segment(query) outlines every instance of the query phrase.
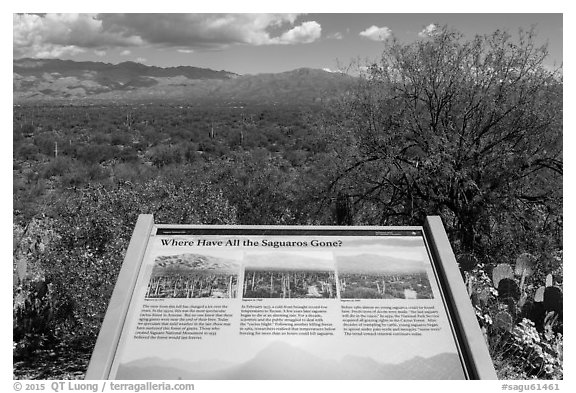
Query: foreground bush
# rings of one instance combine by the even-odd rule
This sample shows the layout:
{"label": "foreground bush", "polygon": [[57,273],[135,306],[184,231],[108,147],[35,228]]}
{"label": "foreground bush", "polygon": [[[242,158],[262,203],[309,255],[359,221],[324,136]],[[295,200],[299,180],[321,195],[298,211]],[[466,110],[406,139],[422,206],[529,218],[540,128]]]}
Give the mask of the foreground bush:
{"label": "foreground bush", "polygon": [[[29,357],[40,351],[58,351],[61,345],[89,353],[94,344],[102,321],[137,218],[139,213],[153,213],[157,222],[211,224],[232,224],[236,222],[236,213],[219,192],[204,184],[179,183],[156,180],[138,185],[124,184],[111,188],[100,186],[91,186],[67,195],[60,199],[54,209],[53,216],[42,220],[42,224],[26,235],[31,239],[25,246],[21,239],[15,254],[16,279],[14,289],[15,296],[13,317],[15,350],[14,355],[15,360]],[[35,275],[27,274],[29,269],[36,271]]]}

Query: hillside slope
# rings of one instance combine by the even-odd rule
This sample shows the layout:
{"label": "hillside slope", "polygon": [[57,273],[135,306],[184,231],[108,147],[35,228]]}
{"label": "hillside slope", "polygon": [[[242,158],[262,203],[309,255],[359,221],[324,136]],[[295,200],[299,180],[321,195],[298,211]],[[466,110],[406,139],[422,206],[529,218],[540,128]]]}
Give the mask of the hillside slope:
{"label": "hillside slope", "polygon": [[181,100],[202,102],[213,101],[228,103],[240,102],[293,103],[308,103],[317,102],[340,94],[349,88],[354,79],[346,75],[319,70],[303,68],[283,73],[240,76],[234,73],[187,66],[165,68],[150,66],[132,62],[116,64],[93,62],[76,62],[68,60],[48,59],[19,59],[13,61],[13,91],[15,103],[54,101],[82,101]]}

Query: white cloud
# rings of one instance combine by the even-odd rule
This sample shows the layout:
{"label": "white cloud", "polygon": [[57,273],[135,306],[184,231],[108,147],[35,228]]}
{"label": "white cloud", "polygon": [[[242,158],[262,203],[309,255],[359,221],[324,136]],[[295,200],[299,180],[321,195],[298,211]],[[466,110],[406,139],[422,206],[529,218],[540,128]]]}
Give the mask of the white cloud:
{"label": "white cloud", "polygon": [[135,62],[140,63],[146,63],[147,61],[147,59],[142,57],[139,57],[135,59]]}
{"label": "white cloud", "polygon": [[384,41],[392,34],[392,30],[387,27],[378,27],[374,25],[359,33],[359,35],[375,41]]}
{"label": "white cloud", "polygon": [[142,44],[138,36],[123,36],[117,33],[105,31],[100,20],[93,14],[46,14],[41,16],[26,14],[13,14],[13,47],[14,57],[58,57],[64,55],[73,55],[83,52],[87,49],[103,49],[110,46],[125,46]]}
{"label": "white cloud", "polygon": [[[186,49],[216,49],[235,44],[265,45],[310,42],[321,26],[315,22],[305,22],[298,26],[293,27],[299,14],[103,14],[101,17],[105,28],[113,29],[120,32],[125,36],[138,36],[148,43],[166,46],[176,46]],[[271,34],[271,30],[278,31],[276,35]]]}
{"label": "white cloud", "polygon": [[23,54],[23,56],[29,56],[41,58],[56,58],[64,56],[74,56],[81,53],[83,53],[87,50],[78,47],[74,45],[60,46],[62,45],[46,45],[39,48],[32,53],[28,52]]}
{"label": "white cloud", "polygon": [[438,26],[434,24],[430,24],[423,29],[423,30],[418,33],[418,36],[423,38],[432,36],[437,32]]}
{"label": "white cloud", "polygon": [[331,34],[326,38],[330,39],[334,39],[339,40],[343,39],[343,37],[342,33],[338,32],[336,32]]}
{"label": "white cloud", "polygon": [[129,50],[124,50],[119,54],[122,56],[127,56],[131,54],[131,51]]}
{"label": "white cloud", "polygon": [[[41,15],[13,14],[13,47],[14,57],[55,57],[63,55],[72,55],[88,50],[107,50],[118,47],[154,46],[187,50],[218,49],[235,44],[266,45],[311,43],[321,37],[321,25],[315,21],[308,21],[295,25],[299,14],[47,14]],[[131,53],[126,49],[121,53],[125,56]]]}
{"label": "white cloud", "polygon": [[[303,22],[301,25],[295,27],[284,33],[279,37],[278,42],[284,44],[293,44],[310,43],[315,41],[320,38],[321,34],[321,25],[314,21]],[[273,38],[271,43],[274,43],[275,39]]]}
{"label": "white cloud", "polygon": [[194,53],[194,50],[188,49],[177,49],[177,52],[182,53],[188,54],[193,53]]}
{"label": "white cloud", "polygon": [[106,51],[104,50],[95,50],[94,52],[96,56],[102,57],[106,55]]}

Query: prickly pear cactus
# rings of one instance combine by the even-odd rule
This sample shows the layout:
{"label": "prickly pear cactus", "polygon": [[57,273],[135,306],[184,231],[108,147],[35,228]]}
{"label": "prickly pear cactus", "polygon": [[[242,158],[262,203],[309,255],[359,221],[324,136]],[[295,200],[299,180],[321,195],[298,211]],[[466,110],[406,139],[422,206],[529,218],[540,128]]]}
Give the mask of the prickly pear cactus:
{"label": "prickly pear cactus", "polygon": [[504,300],[510,298],[512,298],[517,301],[520,299],[521,293],[520,289],[516,282],[511,278],[502,278],[499,282],[497,289],[498,289],[498,295],[499,299]]}
{"label": "prickly pear cactus", "polygon": [[532,254],[528,253],[523,253],[516,259],[515,270],[515,274],[518,276],[523,276],[527,277],[533,274],[534,270],[536,266],[537,259]]}
{"label": "prickly pear cactus", "polygon": [[543,302],[544,300],[544,293],[546,288],[544,286],[540,286],[536,291],[534,297],[534,301],[537,302]]}
{"label": "prickly pear cactus", "polygon": [[492,278],[494,287],[497,288],[499,287],[499,282],[503,279],[513,279],[514,276],[513,271],[510,265],[505,263],[503,264],[499,264],[493,269],[492,274]]}
{"label": "prickly pear cactus", "polygon": [[552,286],[550,287],[546,287],[544,292],[543,301],[546,311],[553,311],[559,314],[562,313],[563,299],[563,294],[561,289],[557,287]]}

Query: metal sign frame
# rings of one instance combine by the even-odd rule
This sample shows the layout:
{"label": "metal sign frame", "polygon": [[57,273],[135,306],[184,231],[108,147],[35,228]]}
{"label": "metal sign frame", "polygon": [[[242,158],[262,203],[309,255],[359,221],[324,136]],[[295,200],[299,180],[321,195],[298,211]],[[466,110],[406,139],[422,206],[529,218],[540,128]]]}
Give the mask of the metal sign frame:
{"label": "metal sign frame", "polygon": [[334,232],[365,232],[369,230],[389,230],[420,232],[423,236],[433,267],[437,274],[438,282],[464,367],[469,379],[498,379],[488,351],[484,336],[479,327],[454,255],[440,217],[436,216],[428,217],[423,227],[377,227],[373,226],[359,227],[325,226],[234,226],[212,225],[177,225],[155,224],[153,215],[140,215],[136,224],[91,358],[86,375],[88,380],[108,379],[126,321],[128,311],[143,259],[150,244],[150,236],[157,234],[184,233],[188,231],[205,234],[224,234],[241,230],[248,231],[252,234],[271,235],[281,235],[282,233],[307,232],[317,233],[321,231]]}

